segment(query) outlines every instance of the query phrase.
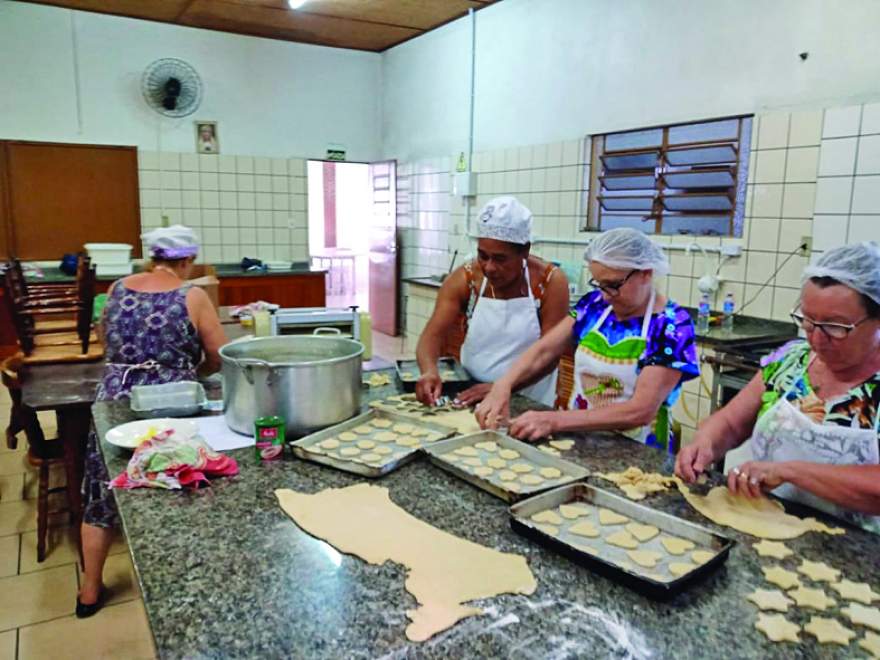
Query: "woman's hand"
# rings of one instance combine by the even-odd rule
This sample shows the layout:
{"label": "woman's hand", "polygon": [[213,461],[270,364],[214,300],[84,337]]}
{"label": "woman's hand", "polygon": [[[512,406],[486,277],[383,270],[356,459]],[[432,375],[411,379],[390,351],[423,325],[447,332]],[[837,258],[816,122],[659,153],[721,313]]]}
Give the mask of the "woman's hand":
{"label": "woman's hand", "polygon": [[734,494],[740,494],[749,497],[760,497],[767,491],[774,489],[786,481],[783,475],[786,462],[768,462],[750,461],[739,466],[730,471],[728,475],[728,488]]}
{"label": "woman's hand", "polygon": [[492,383],[479,383],[460,392],[455,398],[454,405],[462,407],[469,407],[484,400],[492,388]]}
{"label": "woman's hand", "polygon": [[416,384],[416,397],[423,405],[434,406],[442,394],[442,381],[438,373],[434,372],[428,372],[421,375]]}
{"label": "woman's hand", "polygon": [[509,418],[509,404],[511,396],[511,391],[508,387],[495,383],[480,404],[476,407],[475,414],[477,421],[482,429],[497,429],[499,425],[505,424]]}
{"label": "woman's hand", "polygon": [[513,437],[527,441],[534,442],[547,437],[551,435],[555,429],[555,420],[558,413],[554,411],[529,411],[512,420],[508,433]]}
{"label": "woman's hand", "polygon": [[700,440],[698,437],[694,442],[681,449],[676,459],[675,470],[675,474],[687,483],[694,483],[715,459],[714,452],[711,447],[709,442]]}

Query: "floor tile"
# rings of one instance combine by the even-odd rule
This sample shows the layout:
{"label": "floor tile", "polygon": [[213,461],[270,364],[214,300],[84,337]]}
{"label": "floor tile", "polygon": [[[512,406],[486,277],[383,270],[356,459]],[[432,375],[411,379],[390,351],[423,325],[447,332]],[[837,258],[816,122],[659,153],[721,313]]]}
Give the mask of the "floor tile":
{"label": "floor tile", "polygon": [[0,454],[0,475],[20,474],[29,469],[25,452],[11,452]]}
{"label": "floor tile", "polygon": [[[9,502],[0,502],[0,537],[37,529],[37,500],[22,500]],[[62,526],[68,524],[68,513],[56,513],[49,516],[49,527]],[[56,496],[50,497],[50,510],[59,509],[66,498],[62,492]]]}
{"label": "floor tile", "polygon": [[15,660],[16,656],[17,631],[12,630],[0,634],[0,660]]}
{"label": "floor tile", "polygon": [[19,573],[24,574],[49,568],[78,562],[78,553],[76,545],[74,530],[71,526],[50,528],[47,534],[47,555],[43,562],[37,562],[37,531],[27,532],[21,535],[21,556]]}
{"label": "floor tile", "polygon": [[0,602],[0,631],[50,620],[72,614],[75,608],[75,601],[77,593],[77,580],[76,571],[73,566],[64,566],[28,574],[4,578],[0,579],[0,593],[4,594]]}
{"label": "floor tile", "polygon": [[140,592],[135,578],[132,564],[129,555],[124,554],[109,555],[104,565],[103,582],[110,592],[110,596],[107,603],[112,605],[140,598]]}
{"label": "floor tile", "polygon": [[20,536],[16,534],[4,537],[0,537],[0,578],[16,575],[18,571],[19,558]]}
{"label": "floor tile", "polygon": [[24,488],[24,474],[21,473],[12,475],[0,475],[0,501],[4,502],[17,501],[22,499]]}
{"label": "floor tile", "polygon": [[[34,499],[38,497],[39,481],[39,473],[37,469],[33,469],[23,473],[24,484],[23,495],[25,499]],[[64,466],[59,464],[51,467],[49,471],[49,488],[64,486],[66,483],[66,475]]]}
{"label": "floor tile", "polygon": [[41,624],[22,628],[19,632],[19,660],[78,658],[103,659],[119,658],[134,659],[151,659],[155,657],[151,634],[142,602],[136,600],[122,604],[104,608],[91,618],[80,620],[72,616]]}

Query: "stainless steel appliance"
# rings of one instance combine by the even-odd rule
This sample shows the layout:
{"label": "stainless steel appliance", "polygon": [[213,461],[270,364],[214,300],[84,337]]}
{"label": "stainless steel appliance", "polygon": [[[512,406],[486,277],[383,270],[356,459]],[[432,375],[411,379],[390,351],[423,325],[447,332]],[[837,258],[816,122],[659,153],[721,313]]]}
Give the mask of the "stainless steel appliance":
{"label": "stainless steel appliance", "polygon": [[745,387],[759,369],[761,358],[767,355],[791,338],[753,343],[729,344],[717,347],[715,355],[705,355],[701,361],[711,366],[713,372],[711,402],[711,413],[727,403],[741,390]]}
{"label": "stainless steel appliance", "polygon": [[336,328],[342,337],[361,341],[360,316],[357,306],[347,308],[282,308],[275,311],[271,318],[271,332],[272,336],[285,335],[311,335],[318,328]]}

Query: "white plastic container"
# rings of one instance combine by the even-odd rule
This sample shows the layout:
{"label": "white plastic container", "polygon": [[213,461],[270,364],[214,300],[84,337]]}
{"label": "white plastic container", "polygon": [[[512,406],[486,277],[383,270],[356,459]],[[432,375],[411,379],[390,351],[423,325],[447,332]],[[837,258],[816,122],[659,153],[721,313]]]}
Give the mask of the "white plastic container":
{"label": "white plastic container", "polygon": [[130,261],[126,263],[118,264],[113,264],[97,263],[95,267],[97,277],[118,276],[123,276],[132,274],[133,270],[133,265]]}
{"label": "white plastic container", "polygon": [[120,265],[130,263],[132,246],[128,244],[116,243],[88,243],[83,246],[94,264]]}

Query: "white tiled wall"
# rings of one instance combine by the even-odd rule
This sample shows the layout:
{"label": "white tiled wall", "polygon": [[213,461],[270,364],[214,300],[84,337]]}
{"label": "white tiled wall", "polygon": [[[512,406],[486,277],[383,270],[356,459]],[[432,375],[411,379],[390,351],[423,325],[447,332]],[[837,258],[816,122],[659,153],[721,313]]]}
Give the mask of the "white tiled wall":
{"label": "white tiled wall", "polygon": [[190,153],[138,151],[142,227],[146,231],[161,225],[162,215],[167,216],[170,224],[181,223],[194,228],[204,244],[199,258],[207,263],[236,262],[245,256],[268,260],[303,261],[308,259],[306,167],[305,160],[227,155],[203,155]]}

